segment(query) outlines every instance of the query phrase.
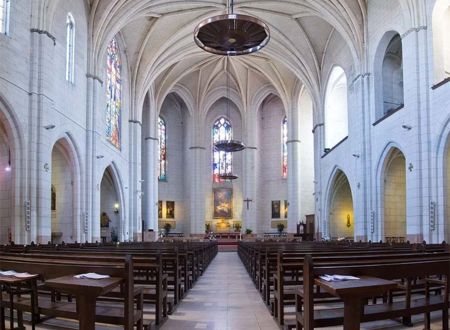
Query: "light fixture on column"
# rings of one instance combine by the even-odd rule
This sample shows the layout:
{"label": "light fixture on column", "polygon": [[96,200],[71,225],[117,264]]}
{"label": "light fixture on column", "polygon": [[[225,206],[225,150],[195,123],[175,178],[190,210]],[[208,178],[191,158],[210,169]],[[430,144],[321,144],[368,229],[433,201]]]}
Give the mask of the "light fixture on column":
{"label": "light fixture on column", "polygon": [[347,214],[347,221],[346,225],[349,229],[351,227],[350,214]]}
{"label": "light fixture on column", "polygon": [[408,131],[412,129],[412,126],[404,124],[403,123],[402,128]]}
{"label": "light fixture on column", "polygon": [[117,214],[119,213],[119,203],[115,203],[114,206],[114,213]]}
{"label": "light fixture on column", "polygon": [[270,32],[266,23],[256,17],[234,13],[234,1],[230,0],[228,4],[228,14],[215,16],[206,19],[199,23],[194,32],[194,39],[197,45],[202,49],[206,51],[217,55],[232,56],[244,55],[256,52],[266,46],[270,39]]}
{"label": "light fixture on column", "polygon": [[6,173],[7,172],[10,172],[11,170],[11,153],[9,148],[8,153],[8,164],[5,168]]}

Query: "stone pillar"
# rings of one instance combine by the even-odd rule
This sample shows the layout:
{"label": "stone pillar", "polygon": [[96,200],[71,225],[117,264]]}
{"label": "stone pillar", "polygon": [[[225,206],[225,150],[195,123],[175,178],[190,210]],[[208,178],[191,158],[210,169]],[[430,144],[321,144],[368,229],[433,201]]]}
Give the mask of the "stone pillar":
{"label": "stone pillar", "polygon": [[257,125],[257,114],[258,108],[251,111],[246,111],[245,129],[243,129],[243,137],[247,147],[243,152],[244,161],[243,168],[243,199],[248,201],[243,201],[242,217],[243,215],[243,231],[247,228],[251,229],[256,234],[259,230],[257,222],[257,190],[256,165],[257,149],[256,145],[257,141],[256,131]]}
{"label": "stone pillar", "polygon": [[141,179],[141,157],[142,123],[136,119],[130,119],[129,122],[130,155],[129,156],[130,160],[129,175],[130,179],[129,188],[128,217],[125,222],[123,236],[122,234],[124,240],[130,240],[131,238],[135,241],[142,241],[142,210],[141,212],[142,199],[146,197],[143,193],[143,187]]}
{"label": "stone pillar", "polygon": [[244,177],[243,196],[244,197],[243,210],[243,231],[247,228],[251,229],[255,234],[258,230],[257,220],[256,199],[257,198],[256,191],[256,171],[255,167],[256,159],[257,148],[252,145],[247,146],[247,147],[244,151],[244,169],[243,173]]}
{"label": "stone pillar", "polygon": [[194,145],[189,147],[191,167],[190,168],[190,193],[189,191],[190,199],[190,234],[203,234],[205,231],[205,202],[203,174],[206,147],[198,145]]}
{"label": "stone pillar", "polygon": [[[316,118],[313,130],[314,138],[314,153],[315,185],[315,189],[314,193],[315,201],[315,229],[316,239],[320,240],[324,237],[328,236],[328,229],[326,225],[327,221],[325,218],[323,211],[326,207],[322,192],[323,186],[321,172],[321,159],[322,151],[324,147],[324,125],[320,118]],[[316,113],[318,112],[314,111]]]}
{"label": "stone pillar", "polygon": [[288,174],[287,178],[288,192],[288,201],[289,205],[288,210],[288,221],[287,232],[291,233],[295,233],[297,224],[300,220],[301,214],[300,182],[300,149],[299,126],[299,111],[296,106],[291,106],[287,119],[288,121],[288,139],[287,143],[288,151]]}
{"label": "stone pillar", "polygon": [[143,116],[143,127],[141,136],[143,137],[142,153],[143,193],[142,200],[142,210],[144,226],[144,231],[151,230],[158,231],[158,178],[157,167],[159,149],[158,130],[158,113],[150,90],[144,103]]}
{"label": "stone pillar", "polygon": [[186,192],[187,191],[189,203],[190,234],[205,234],[205,218],[206,206],[205,202],[206,198],[205,193],[205,175],[210,177],[211,173],[209,164],[206,168],[210,170],[205,173],[205,164],[207,152],[210,152],[210,149],[205,147],[204,142],[204,120],[202,120],[199,111],[196,111],[193,116],[189,124],[187,160],[188,160],[188,164],[186,172],[188,176]]}
{"label": "stone pillar", "polygon": [[158,144],[158,140],[159,139],[152,135],[144,138],[144,151],[145,162],[143,162],[146,175],[144,178],[144,191],[143,199],[144,229],[145,231],[151,229],[158,231],[158,175],[156,169],[157,169],[158,153],[159,148]]}
{"label": "stone pillar", "polygon": [[[406,203],[407,211],[406,227],[407,233],[407,239],[412,243],[420,242],[424,239],[430,240],[429,219],[429,196],[432,186],[430,180],[429,170],[432,158],[429,152],[429,147],[427,136],[430,136],[429,123],[429,106],[427,93],[429,93],[428,65],[424,66],[422,62],[427,56],[425,49],[428,45],[427,41],[426,28],[420,26],[406,32],[402,37],[402,41],[404,61],[403,65],[405,106],[407,111],[416,116],[407,120],[406,124],[410,124],[413,128],[409,133],[417,139],[415,143],[411,143],[412,147],[406,157],[406,179],[407,199]],[[429,186],[427,191],[425,186]]]}
{"label": "stone pillar", "polygon": [[84,212],[82,212],[82,231],[81,240],[91,242],[100,241],[100,223],[99,219],[100,189],[100,184],[102,177],[98,178],[98,184],[96,178],[98,158],[97,158],[95,129],[97,114],[97,109],[99,102],[99,95],[103,89],[103,81],[97,76],[93,74],[86,74],[87,82],[86,135],[86,148],[85,181],[85,199]]}
{"label": "stone pillar", "polygon": [[53,102],[49,95],[52,95],[53,89],[52,68],[54,47],[56,44],[56,39],[47,31],[31,28],[31,43],[30,47],[31,53],[30,59],[31,63],[30,76],[30,96],[28,130],[28,151],[27,178],[24,206],[25,212],[24,222],[25,235],[19,235],[24,237],[22,241],[24,243],[34,242],[45,243],[51,239],[50,193],[51,179],[50,171],[51,161],[51,151],[49,156],[47,151],[43,149],[42,146],[48,146],[50,133],[44,127],[44,109],[49,109],[53,106]]}

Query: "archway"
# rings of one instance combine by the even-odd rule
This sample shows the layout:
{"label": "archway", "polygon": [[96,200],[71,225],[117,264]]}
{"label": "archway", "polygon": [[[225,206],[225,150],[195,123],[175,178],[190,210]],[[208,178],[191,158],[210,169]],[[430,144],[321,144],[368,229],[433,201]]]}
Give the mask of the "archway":
{"label": "archway", "polygon": [[329,234],[331,239],[340,239],[345,238],[354,239],[354,216],[353,199],[350,185],[347,177],[342,171],[338,170],[335,175],[335,177],[331,186],[329,198]]}
{"label": "archway", "polygon": [[406,161],[403,153],[398,148],[393,148],[389,153],[384,163],[383,188],[382,192],[384,204],[383,210],[384,216],[384,236],[386,241],[391,242],[403,242],[406,238]]}
{"label": "archway", "polygon": [[5,244],[12,240],[12,227],[11,221],[13,217],[12,211],[13,207],[13,168],[11,162],[11,152],[10,143],[6,129],[0,118],[0,206],[0,244]]}
{"label": "archway", "polygon": [[347,78],[344,70],[340,66],[335,66],[332,70],[328,80],[325,98],[325,148],[332,148],[348,135],[348,100],[347,102],[348,95]]}
{"label": "archway", "polygon": [[112,167],[108,167],[105,171],[101,182],[100,193],[100,235],[103,242],[115,242],[120,240],[121,234],[121,220],[120,213],[123,211],[120,202],[120,198],[114,178]]}
{"label": "archway", "polygon": [[75,167],[74,156],[69,147],[68,142],[64,139],[60,139],[54,146],[52,152],[52,167],[50,194],[51,202],[51,239],[53,243],[70,242],[77,240],[76,226],[75,221],[75,198],[76,194],[75,171]]}

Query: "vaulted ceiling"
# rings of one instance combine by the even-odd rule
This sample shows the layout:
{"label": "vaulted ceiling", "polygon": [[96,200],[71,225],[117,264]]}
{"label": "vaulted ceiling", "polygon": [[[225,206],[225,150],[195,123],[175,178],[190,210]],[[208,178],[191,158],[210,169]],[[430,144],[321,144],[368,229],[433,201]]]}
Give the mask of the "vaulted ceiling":
{"label": "vaulted ceiling", "polygon": [[270,25],[271,39],[266,48],[255,54],[231,58],[229,66],[223,57],[207,53],[197,47],[193,40],[193,32],[196,25],[203,19],[211,16],[226,13],[228,0],[86,0],[90,9],[90,25],[92,30],[93,64],[102,62],[106,45],[112,37],[119,34],[126,51],[132,91],[138,103],[142,103],[147,90],[154,88],[156,101],[161,104],[165,96],[178,85],[185,87],[196,101],[201,103],[204,96],[219,85],[224,83],[226,75],[225,71],[229,73],[234,88],[241,96],[244,104],[249,101],[245,97],[255,84],[256,80],[260,86],[270,84],[278,95],[287,100],[292,95],[294,86],[304,84],[313,96],[319,96],[324,62],[329,47],[337,45],[347,48],[351,63],[358,63],[362,53],[366,7],[366,0],[235,0],[235,12],[256,16]]}

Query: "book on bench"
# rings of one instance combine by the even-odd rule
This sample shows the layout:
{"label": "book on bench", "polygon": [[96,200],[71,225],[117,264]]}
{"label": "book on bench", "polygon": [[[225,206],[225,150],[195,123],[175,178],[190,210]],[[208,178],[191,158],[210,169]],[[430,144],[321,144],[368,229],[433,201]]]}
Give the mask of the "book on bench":
{"label": "book on bench", "polygon": [[359,278],[357,277],[346,275],[323,275],[319,277],[324,280],[329,282],[338,281],[355,280],[359,280]]}
{"label": "book on bench", "polygon": [[105,279],[110,277],[109,275],[105,275],[94,273],[87,273],[83,274],[76,275],[73,277],[80,279],[93,279],[97,280],[101,279]]}
{"label": "book on bench", "polygon": [[36,276],[37,275],[26,273],[28,272],[20,273],[19,273],[13,270],[8,270],[10,271],[0,271],[0,275],[5,276],[10,276],[18,278],[27,278]]}

